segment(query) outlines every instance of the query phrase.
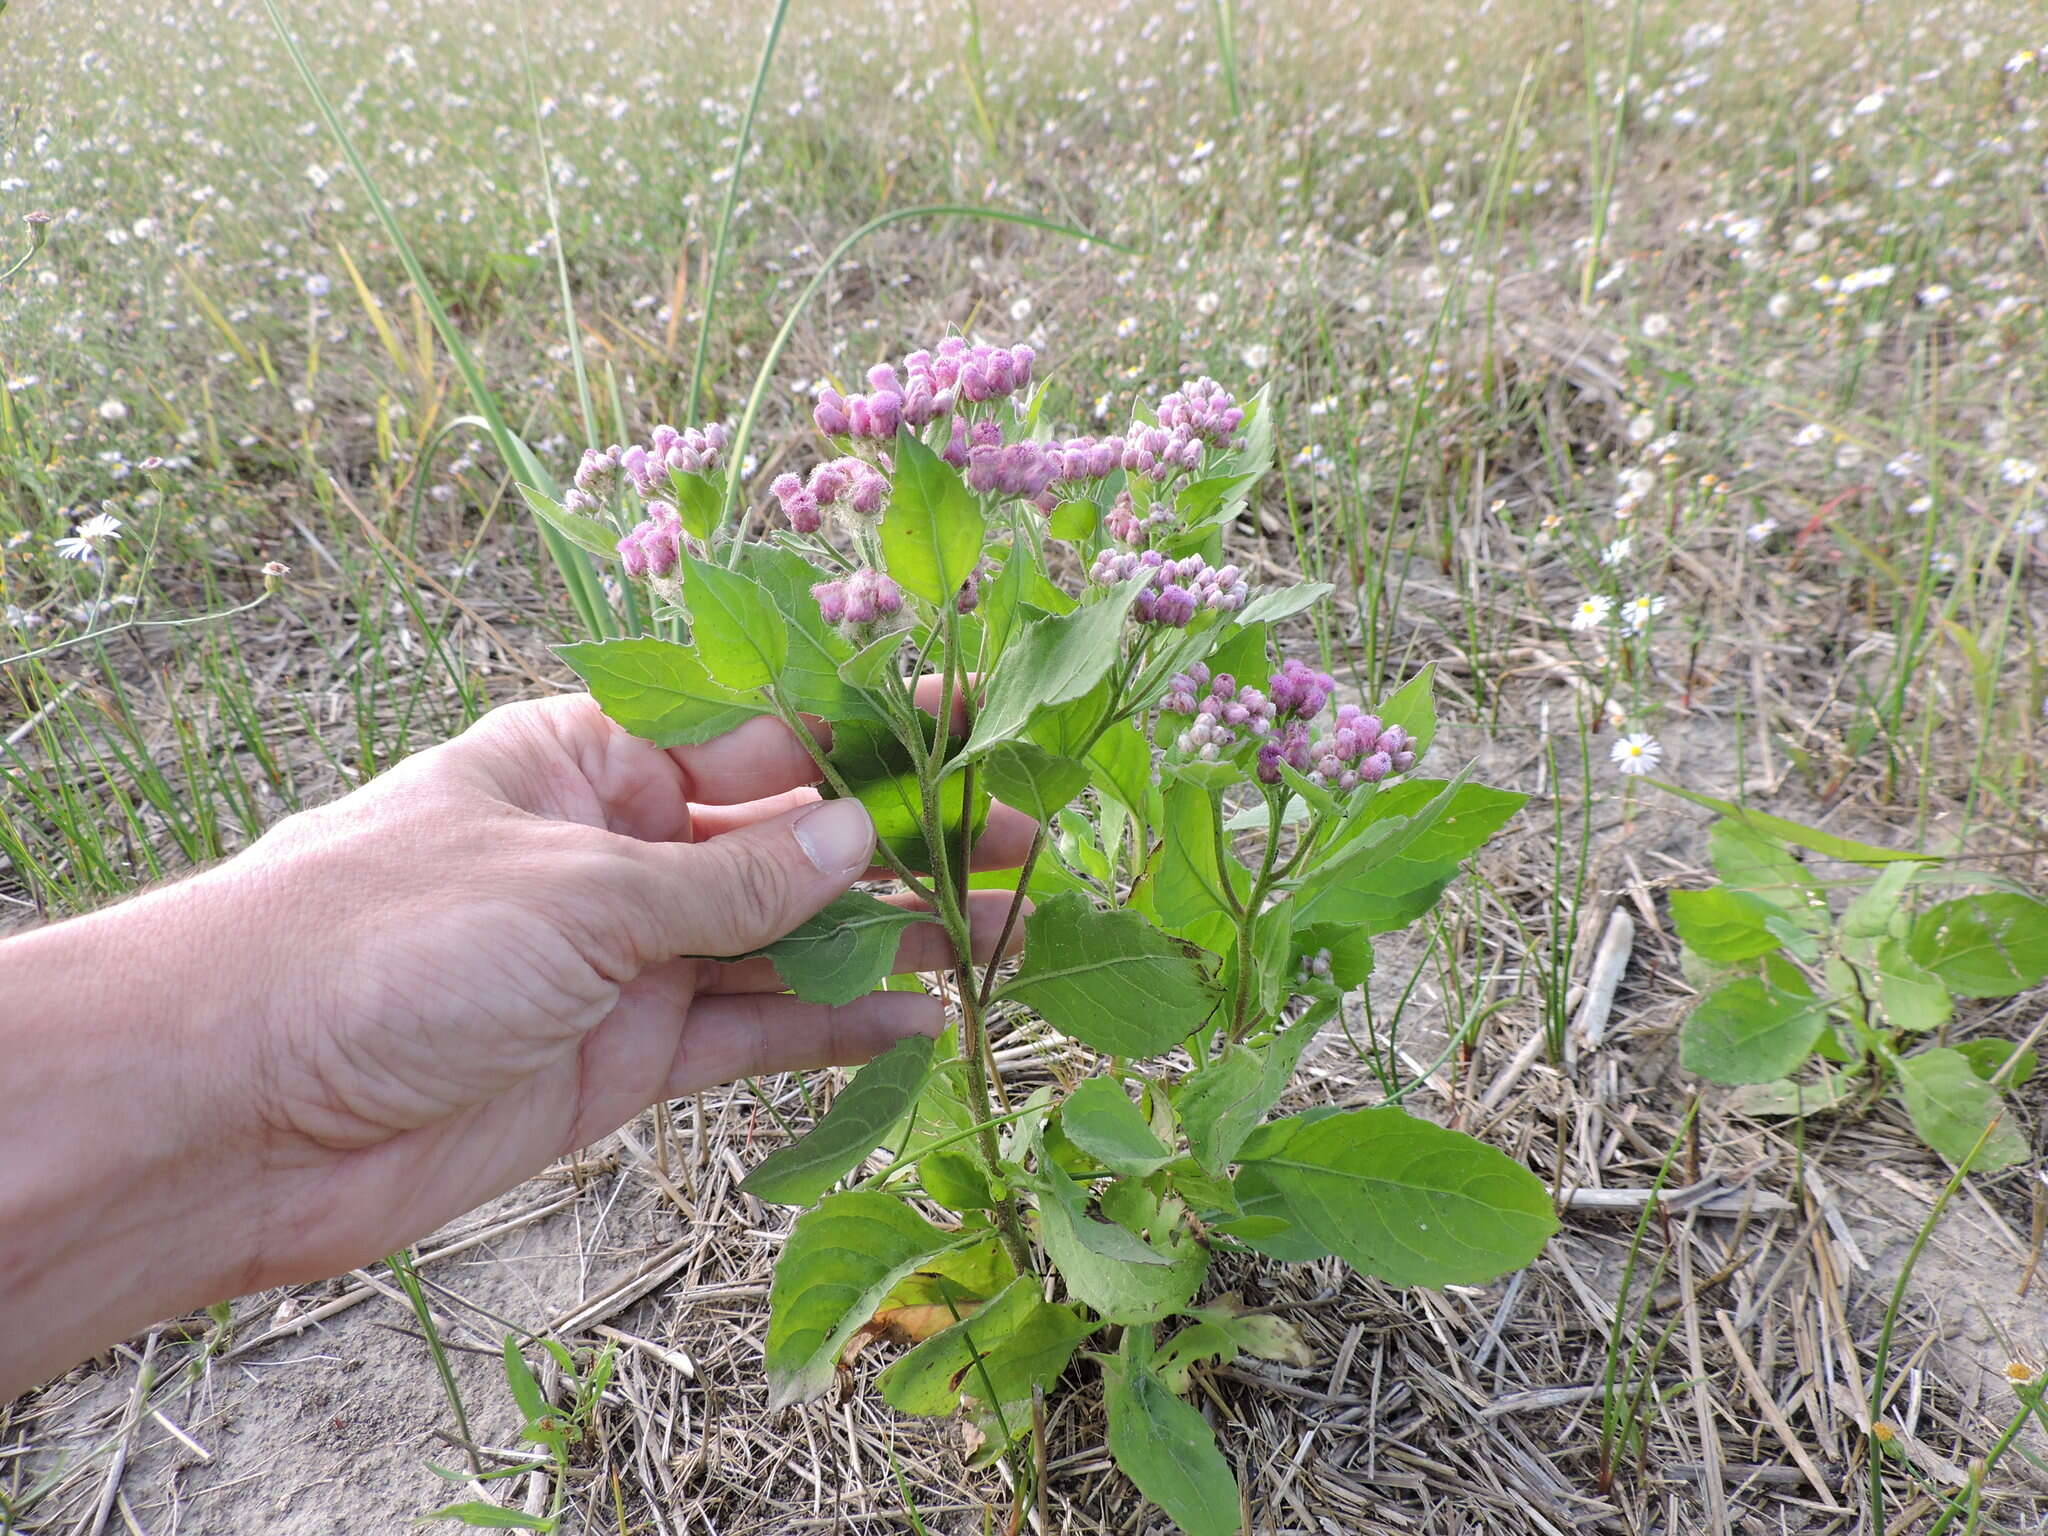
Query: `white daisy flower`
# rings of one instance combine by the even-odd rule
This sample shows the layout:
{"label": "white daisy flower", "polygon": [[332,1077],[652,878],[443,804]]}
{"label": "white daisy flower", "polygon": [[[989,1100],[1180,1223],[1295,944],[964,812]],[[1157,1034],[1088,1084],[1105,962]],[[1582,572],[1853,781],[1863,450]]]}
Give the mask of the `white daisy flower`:
{"label": "white daisy flower", "polygon": [[1632,599],[1621,607],[1621,614],[1625,633],[1633,635],[1643,633],[1655,617],[1667,608],[1667,598],[1661,594],[1642,594]]}
{"label": "white daisy flower", "polygon": [[1625,536],[1614,540],[1603,548],[1600,557],[1602,565],[1610,568],[1618,566],[1628,558],[1632,548],[1632,539]]}
{"label": "white daisy flower", "polygon": [[54,547],[57,554],[63,558],[83,561],[97,554],[103,544],[118,541],[121,535],[122,524],[118,518],[106,513],[96,513],[77,524],[73,534],[56,540]]}
{"label": "white daisy flower", "polygon": [[1778,530],[1779,524],[1775,518],[1766,517],[1748,526],[1743,533],[1748,542],[1759,545],[1765,542]]}
{"label": "white daisy flower", "polygon": [[1608,621],[1613,609],[1613,600],[1605,594],[1595,593],[1587,596],[1575,609],[1569,621],[1570,628],[1576,631],[1587,631],[1599,629]]}
{"label": "white daisy flower", "polygon": [[1624,775],[1641,776],[1653,771],[1658,765],[1663,749],[1655,737],[1647,733],[1638,732],[1627,735],[1615,741],[1611,747],[1610,759]]}

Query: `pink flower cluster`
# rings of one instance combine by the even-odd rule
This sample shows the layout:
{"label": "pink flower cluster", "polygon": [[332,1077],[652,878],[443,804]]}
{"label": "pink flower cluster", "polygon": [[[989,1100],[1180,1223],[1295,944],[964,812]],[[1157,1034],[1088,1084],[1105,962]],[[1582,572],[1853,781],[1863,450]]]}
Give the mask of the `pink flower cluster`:
{"label": "pink flower cluster", "polygon": [[1158,551],[1104,551],[1098,554],[1089,571],[1090,580],[1100,585],[1117,585],[1149,572],[1152,578],[1133,604],[1131,615],[1138,621],[1183,628],[1201,611],[1233,612],[1242,608],[1249,599],[1249,587],[1240,568],[1232,564],[1213,568],[1198,554],[1171,561]]}
{"label": "pink flower cluster", "polygon": [[573,489],[563,498],[566,509],[589,516],[602,510],[603,501],[617,490],[622,475],[644,499],[652,500],[669,493],[671,473],[707,474],[716,468],[730,436],[723,424],[713,423],[701,428],[678,429],[665,424],[654,427],[648,443],[585,449],[575,473]]}
{"label": "pink flower cluster", "polygon": [[1169,713],[1194,715],[1192,722],[1176,739],[1178,751],[1204,761],[1218,761],[1244,738],[1263,737],[1274,729],[1275,709],[1270,697],[1250,685],[1240,687],[1230,673],[1211,675],[1205,664],[1196,663],[1183,673],[1173,675],[1161,707]]}
{"label": "pink flower cluster", "polygon": [[1132,548],[1143,548],[1148,544],[1152,530],[1174,520],[1174,512],[1170,502],[1163,500],[1154,504],[1151,510],[1142,518],[1137,515],[1134,501],[1128,490],[1119,493],[1111,508],[1104,516],[1102,525],[1107,535]]}
{"label": "pink flower cluster", "polygon": [[1196,470],[1200,465],[1205,446],[1203,440],[1184,430],[1170,430],[1161,426],[1134,426],[1125,443],[1123,466],[1128,472],[1142,475],[1155,481],[1166,481],[1182,470]]}
{"label": "pink flower cluster", "polygon": [[977,443],[970,447],[964,477],[968,487],[981,494],[1038,500],[1058,474],[1059,462],[1055,451],[1049,452],[1045,444],[1030,439],[1016,442],[991,445]]}
{"label": "pink flower cluster", "polygon": [[1283,718],[1311,719],[1320,714],[1335,688],[1335,679],[1329,674],[1317,671],[1295,658],[1289,658],[1270,679],[1270,694],[1276,708]]}
{"label": "pink flower cluster", "polygon": [[1028,346],[997,347],[948,336],[935,349],[912,352],[905,359],[901,376],[892,365],[879,364],[868,371],[869,394],[844,396],[828,385],[818,389],[813,416],[819,430],[831,436],[892,440],[902,425],[918,429],[952,410],[961,402],[978,403],[999,399],[1029,387],[1036,356]]}
{"label": "pink flower cluster", "polygon": [[1245,412],[1237,406],[1231,394],[1219,382],[1204,376],[1162,399],[1157,414],[1159,425],[1170,433],[1187,435],[1217,446],[1227,445],[1244,421]]}
{"label": "pink flower cluster", "polygon": [[858,458],[844,457],[824,462],[813,468],[807,481],[792,473],[778,476],[769,486],[793,530],[801,534],[815,533],[822,524],[824,511],[842,503],[851,514],[869,519],[880,513],[890,485],[880,470]]}
{"label": "pink flower cluster", "polygon": [[970,424],[957,416],[952,423],[951,441],[940,457],[962,471],[967,484],[980,494],[1031,499],[1048,512],[1056,502],[1048,494],[1053,485],[1106,477],[1118,467],[1123,451],[1121,438],[1073,438],[1064,442],[1029,440],[1004,442],[1000,424],[991,418]]}
{"label": "pink flower cluster", "polygon": [[864,567],[843,578],[818,583],[811,588],[826,621],[849,630],[861,630],[901,612],[905,602],[900,586],[884,572]]}
{"label": "pink flower cluster", "polygon": [[617,550],[628,577],[669,577],[678,565],[684,545],[684,531],[676,507],[664,501],[654,500],[647,504],[647,517],[617,542]]}
{"label": "pink flower cluster", "polygon": [[1344,792],[1410,770],[1418,759],[1413,740],[1401,726],[1385,726],[1381,720],[1349,704],[1339,707],[1333,730],[1312,742],[1305,718],[1290,721],[1279,737],[1260,747],[1257,776],[1268,784],[1281,781],[1280,763],[1284,762],[1323,788]]}

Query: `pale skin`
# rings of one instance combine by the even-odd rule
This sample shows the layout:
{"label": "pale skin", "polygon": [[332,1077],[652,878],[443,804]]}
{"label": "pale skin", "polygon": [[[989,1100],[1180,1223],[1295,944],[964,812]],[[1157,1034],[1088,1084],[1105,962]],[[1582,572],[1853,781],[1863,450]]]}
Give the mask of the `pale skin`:
{"label": "pale skin", "polygon": [[[580,695],[509,706],[339,801],[286,819],[232,860],[101,911],[0,941],[0,1403],[156,1321],[246,1292],[343,1273],[417,1239],[655,1104],[744,1076],[864,1061],[903,1036],[941,1028],[941,1004],[923,993],[886,991],[834,1009],[795,1000],[765,961],[715,962],[771,943],[870,872],[874,829],[857,802],[817,801],[813,758],[788,728],[763,717],[705,745],[663,751],[625,735]],[[1031,823],[998,807],[976,849],[977,865],[1011,867],[1029,846]],[[899,970],[945,969],[953,957],[938,925],[906,928]],[[971,911],[977,947],[992,951],[1012,898],[986,891]]]}

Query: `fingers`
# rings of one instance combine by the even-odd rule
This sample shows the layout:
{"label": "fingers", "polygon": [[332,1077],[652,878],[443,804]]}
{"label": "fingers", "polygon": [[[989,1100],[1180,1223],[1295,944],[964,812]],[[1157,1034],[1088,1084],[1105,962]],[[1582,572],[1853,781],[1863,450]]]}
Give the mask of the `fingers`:
{"label": "fingers", "polygon": [[[992,804],[985,829],[975,842],[972,864],[976,870],[999,870],[1019,867],[1027,855],[1038,825],[1033,819],[1003,804]],[[804,787],[743,804],[692,807],[694,835],[698,840],[714,838],[817,801],[817,791]],[[873,878],[887,878],[887,870],[874,870]]]}
{"label": "fingers", "polygon": [[[785,992],[788,987],[767,958],[727,963],[705,962],[697,983],[701,995]],[[950,970],[956,962],[950,939],[941,925],[932,921],[905,928],[892,969],[898,974]],[[1012,892],[996,890],[969,893],[968,912],[974,959],[979,964],[991,963],[1013,900]],[[1007,953],[1019,952],[1023,939],[1023,926],[1020,921],[1010,934]],[[883,899],[908,910],[922,910],[921,905],[905,895]]]}
{"label": "fingers", "polygon": [[837,1007],[805,1003],[788,996],[749,994],[700,998],[691,1008],[663,1096],[673,1098],[748,1076],[865,1062],[908,1035],[936,1036],[944,1026],[944,1010],[938,999],[923,994],[880,992]]}
{"label": "fingers", "polygon": [[815,914],[866,872],[872,859],[876,832],[865,808],[855,800],[821,801],[695,844],[633,844],[646,887],[636,897],[656,953],[668,955],[734,955],[765,946]]}

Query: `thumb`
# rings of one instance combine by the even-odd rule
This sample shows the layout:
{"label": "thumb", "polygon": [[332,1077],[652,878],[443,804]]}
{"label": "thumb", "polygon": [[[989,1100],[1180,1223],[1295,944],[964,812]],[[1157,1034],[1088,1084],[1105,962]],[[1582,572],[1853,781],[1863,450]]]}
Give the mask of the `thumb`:
{"label": "thumb", "polygon": [[700,843],[664,845],[668,856],[663,907],[671,923],[669,952],[680,955],[730,956],[761,948],[788,933],[850,887],[870,867],[875,841],[874,826],[866,808],[853,799],[820,800],[777,818],[751,824]]}

